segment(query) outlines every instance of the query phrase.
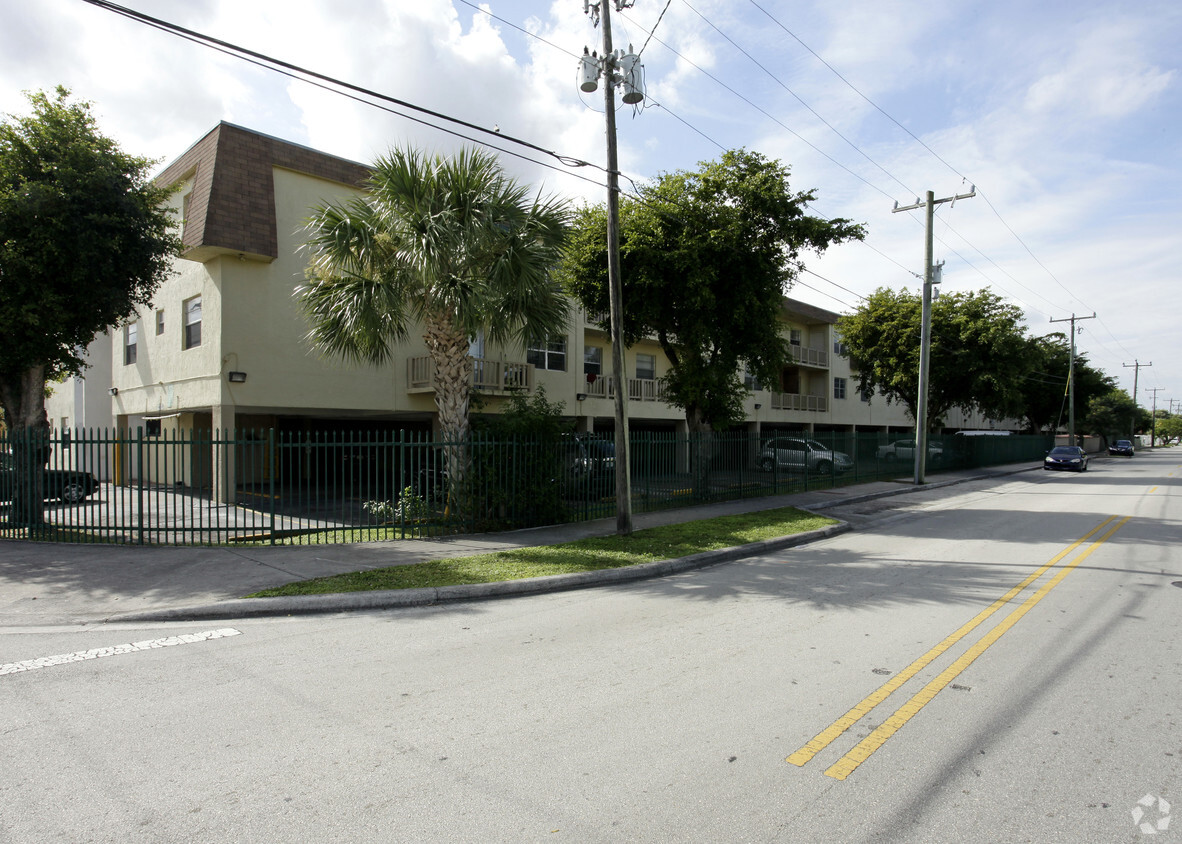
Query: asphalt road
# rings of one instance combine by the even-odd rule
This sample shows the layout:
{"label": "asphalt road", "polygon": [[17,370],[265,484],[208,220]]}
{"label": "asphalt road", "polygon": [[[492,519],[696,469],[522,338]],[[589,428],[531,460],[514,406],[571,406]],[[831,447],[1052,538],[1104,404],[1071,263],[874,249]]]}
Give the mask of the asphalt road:
{"label": "asphalt road", "polygon": [[1182,815],[1182,612],[1182,452],[1158,450],[1127,460],[1097,460],[1087,474],[1033,473],[856,505],[836,513],[858,529],[805,547],[654,581],[510,600],[296,619],[0,631],[8,665],[54,656],[32,670],[0,674],[0,841],[190,842],[389,841],[710,841],[1105,842],[1171,840],[1170,813]]}

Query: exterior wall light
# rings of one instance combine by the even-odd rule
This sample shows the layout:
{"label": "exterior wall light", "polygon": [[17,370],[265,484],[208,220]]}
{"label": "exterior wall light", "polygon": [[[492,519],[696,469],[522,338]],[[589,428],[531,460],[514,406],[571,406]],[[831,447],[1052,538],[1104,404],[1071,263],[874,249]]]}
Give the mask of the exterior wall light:
{"label": "exterior wall light", "polygon": [[584,401],[588,397],[588,393],[576,393],[576,400],[580,402]]}
{"label": "exterior wall light", "polygon": [[244,383],[247,379],[247,373],[242,371],[228,371],[228,380],[232,383]]}
{"label": "exterior wall light", "polygon": [[762,405],[761,403],[755,403],[754,405],[754,409],[757,410],[761,409]]}
{"label": "exterior wall light", "polygon": [[108,389],[108,394],[113,397],[118,395],[118,387],[112,387]]}

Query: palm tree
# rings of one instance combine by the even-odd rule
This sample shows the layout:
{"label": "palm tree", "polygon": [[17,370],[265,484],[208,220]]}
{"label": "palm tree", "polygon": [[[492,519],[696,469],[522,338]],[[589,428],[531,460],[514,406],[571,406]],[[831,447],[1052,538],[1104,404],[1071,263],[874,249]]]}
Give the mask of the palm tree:
{"label": "palm tree", "polygon": [[[469,343],[482,332],[491,343],[532,345],[566,328],[569,302],[549,276],[566,241],[571,214],[566,201],[530,195],[530,190],[507,176],[491,153],[466,148],[451,158],[408,149],[395,149],[374,164],[366,195],[345,203],[316,206],[307,226],[310,257],[307,283],[295,290],[311,326],[308,338],[320,350],[356,362],[379,364],[389,361],[414,327],[420,326],[434,366],[435,399],[443,437],[458,448],[468,435],[468,411],[473,367]],[[461,451],[451,451],[448,462],[452,483],[463,482]]]}

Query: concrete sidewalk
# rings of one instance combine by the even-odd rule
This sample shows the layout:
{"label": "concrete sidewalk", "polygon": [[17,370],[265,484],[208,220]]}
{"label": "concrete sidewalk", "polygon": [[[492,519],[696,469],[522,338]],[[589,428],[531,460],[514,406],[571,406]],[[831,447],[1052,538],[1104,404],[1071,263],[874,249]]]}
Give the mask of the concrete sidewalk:
{"label": "concrete sidewalk", "polygon": [[[533,579],[432,589],[360,592],[283,598],[241,599],[242,595],[304,579],[476,553],[552,544],[588,537],[611,535],[615,530],[615,518],[504,533],[346,545],[254,547],[172,547],[47,544],[0,541],[0,627],[52,626],[122,621],[173,621],[332,612],[411,606],[564,590],[659,576],[809,542],[848,529],[845,524],[819,531],[667,561],[625,568]],[[788,495],[731,501],[634,516],[634,529],[788,506],[822,511],[830,507],[942,487],[1039,468],[1025,463],[941,474],[919,489],[908,482],[884,481]]]}

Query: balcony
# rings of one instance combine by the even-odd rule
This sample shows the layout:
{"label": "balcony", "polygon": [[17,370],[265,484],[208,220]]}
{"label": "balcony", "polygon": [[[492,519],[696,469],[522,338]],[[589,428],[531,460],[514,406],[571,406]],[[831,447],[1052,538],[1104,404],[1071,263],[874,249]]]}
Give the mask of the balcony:
{"label": "balcony", "polygon": [[[504,393],[516,390],[532,393],[534,386],[534,366],[528,363],[493,360],[482,358],[472,358],[473,372],[470,386],[474,391],[486,393]],[[434,362],[430,356],[408,358],[408,392],[434,392],[434,379],[435,367]]]}
{"label": "balcony", "polygon": [[815,349],[794,345],[789,346],[790,359],[797,364],[814,368],[829,369],[829,351],[821,349]]}
{"label": "balcony", "polygon": [[790,393],[780,393],[772,392],[771,397],[771,408],[775,410],[784,410],[814,412],[826,412],[828,408],[828,400],[826,396],[805,395]]}
{"label": "balcony", "polygon": [[[666,394],[664,382],[658,379],[650,379],[628,378],[628,397],[630,401],[652,402],[665,401]],[[588,397],[595,398],[615,398],[615,380],[613,376],[600,376],[593,382],[585,384],[585,391]]]}

